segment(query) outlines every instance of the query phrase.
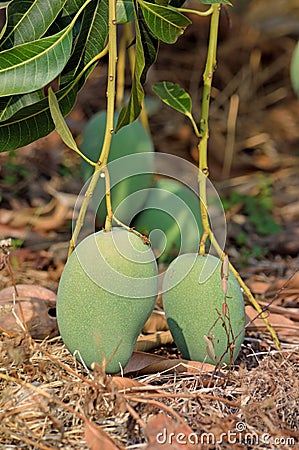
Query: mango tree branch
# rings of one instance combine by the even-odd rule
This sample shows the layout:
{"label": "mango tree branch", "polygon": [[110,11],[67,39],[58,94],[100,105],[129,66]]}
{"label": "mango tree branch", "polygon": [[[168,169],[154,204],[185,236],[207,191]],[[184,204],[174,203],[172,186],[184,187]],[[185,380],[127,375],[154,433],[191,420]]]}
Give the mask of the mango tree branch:
{"label": "mango tree branch", "polygon": [[198,145],[199,155],[199,180],[200,204],[203,228],[204,230],[200,244],[199,253],[204,255],[205,251],[205,243],[210,233],[210,229],[207,210],[206,179],[209,175],[207,159],[207,147],[209,135],[209,123],[208,125],[210,99],[213,75],[216,65],[216,58],[217,44],[220,10],[220,4],[215,4],[211,6],[212,11],[210,27],[210,32],[208,50],[205,70],[203,76],[203,90],[201,110],[200,129],[200,140]]}
{"label": "mango tree branch", "polygon": [[[210,227],[207,208],[206,182],[209,175],[209,171],[207,161],[207,147],[209,135],[209,126],[208,122],[211,90],[213,74],[216,66],[216,58],[217,44],[220,10],[220,4],[215,4],[211,6],[212,10],[207,60],[203,78],[204,83],[202,100],[200,126],[200,140],[198,145],[199,155],[199,181],[200,203],[202,218],[202,222],[204,231],[199,248],[199,254],[205,254],[205,244],[208,237],[219,256],[223,261],[226,255],[218,243]],[[261,307],[233,265],[229,262],[229,268],[236,278],[247,297],[250,302],[260,315],[269,331],[278,350],[280,349],[280,344],[276,332],[269,323]]]}
{"label": "mango tree branch", "polygon": [[195,9],[182,8],[178,8],[178,11],[181,12],[193,14],[197,15],[202,17],[211,15],[213,11],[213,6],[211,6],[208,10],[204,11],[194,10]]}
{"label": "mango tree branch", "polygon": [[[102,170],[106,168],[109,154],[114,124],[115,91],[116,66],[117,62],[117,47],[116,0],[109,0],[109,18],[108,23],[109,27],[108,36],[108,45],[107,49],[109,53],[107,89],[107,114],[105,136],[98,163],[95,168],[85,195],[83,200],[70,243],[68,254],[68,258],[70,256],[74,249],[81,229],[84,223],[86,213],[91,197],[92,197]],[[109,213],[110,220],[112,220],[112,209]],[[107,197],[107,180],[106,182],[106,199]],[[110,197],[110,183],[108,187]]]}

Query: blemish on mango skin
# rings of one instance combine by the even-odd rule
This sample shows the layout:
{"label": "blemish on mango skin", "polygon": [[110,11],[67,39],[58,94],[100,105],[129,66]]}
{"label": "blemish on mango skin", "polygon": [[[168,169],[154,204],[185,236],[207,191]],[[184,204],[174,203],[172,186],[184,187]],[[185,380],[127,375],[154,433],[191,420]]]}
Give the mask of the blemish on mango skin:
{"label": "blemish on mango skin", "polygon": [[135,342],[149,316],[154,308],[158,291],[158,271],[154,255],[150,247],[144,244],[141,238],[123,228],[113,228],[111,232],[100,231],[85,238],[76,248],[67,262],[60,281],[57,296],[57,317],[59,329],[64,342],[70,352],[76,356],[78,360],[91,367],[93,363],[105,364],[106,373],[116,373],[125,367],[132,353]]}

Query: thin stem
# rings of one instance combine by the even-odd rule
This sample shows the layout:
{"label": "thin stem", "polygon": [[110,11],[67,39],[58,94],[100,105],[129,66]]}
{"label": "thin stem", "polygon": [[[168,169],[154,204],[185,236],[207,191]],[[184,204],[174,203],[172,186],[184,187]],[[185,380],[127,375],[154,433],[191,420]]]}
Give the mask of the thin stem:
{"label": "thin stem", "polygon": [[213,12],[213,7],[211,6],[208,10],[204,11],[200,11],[186,8],[178,8],[177,10],[180,12],[188,13],[197,15],[202,17],[211,15]]}
{"label": "thin stem", "polygon": [[201,110],[200,129],[200,133],[201,137],[198,145],[199,155],[199,176],[200,206],[202,219],[202,223],[204,231],[200,244],[199,253],[204,255],[205,251],[205,244],[210,232],[210,228],[207,211],[206,180],[209,174],[207,159],[207,147],[209,135],[209,124],[208,124],[210,100],[213,74],[216,66],[216,59],[217,43],[219,23],[220,9],[221,8],[219,4],[211,5],[212,14],[211,19],[208,51],[205,69],[203,76],[203,90]]}
{"label": "thin stem", "polygon": [[106,231],[110,231],[112,226],[113,213],[111,201],[110,177],[109,172],[107,166],[105,166],[102,171],[105,177],[105,190],[106,188],[105,194],[106,204],[107,214],[105,224],[105,229]]}
{"label": "thin stem", "polygon": [[76,223],[70,242],[68,253],[68,259],[72,253],[74,249],[81,229],[84,223],[86,213],[90,200],[92,197],[98,181],[101,172],[97,166],[94,172],[89,184],[82,203]]}
{"label": "thin stem", "polygon": [[[117,40],[116,17],[116,0],[109,0],[109,33],[107,51],[106,48],[89,63],[89,67],[104,51],[109,53],[108,71],[107,90],[107,114],[105,136],[100,156],[96,167],[95,168],[81,206],[74,230],[70,242],[68,254],[68,258],[74,250],[81,229],[84,223],[86,213],[91,197],[92,197],[101,173],[106,167],[109,155],[110,148],[113,131],[114,121],[115,91],[116,66],[117,62]],[[109,197],[110,195],[110,188],[109,190]]]}
{"label": "thin stem", "polygon": [[190,113],[191,114],[186,114],[186,115],[190,120],[193,127],[194,132],[197,138],[201,139],[201,135],[197,125],[192,114]]}
{"label": "thin stem", "polygon": [[133,228],[128,226],[119,220],[117,218],[114,214],[113,216],[113,220],[121,227],[141,238],[144,244],[150,245],[150,239],[146,236],[140,233],[136,230]]}
{"label": "thin stem", "polygon": [[114,131],[114,119],[115,97],[116,75],[117,53],[117,45],[116,12],[116,0],[109,0],[109,40],[108,45],[109,53],[108,70],[107,93],[107,111],[106,126],[103,145],[102,148],[98,163],[102,168],[106,165],[108,160],[111,142]]}

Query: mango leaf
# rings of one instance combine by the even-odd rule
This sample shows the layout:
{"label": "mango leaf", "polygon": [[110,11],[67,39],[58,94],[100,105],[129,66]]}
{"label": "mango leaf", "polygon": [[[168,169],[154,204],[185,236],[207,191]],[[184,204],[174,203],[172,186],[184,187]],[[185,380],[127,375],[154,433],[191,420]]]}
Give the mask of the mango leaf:
{"label": "mango leaf", "polygon": [[153,90],[160,99],[169,106],[187,116],[190,117],[192,109],[192,102],[189,94],[182,88],[177,84],[170,82],[165,81],[159,82],[154,84],[152,88]]}
{"label": "mango leaf", "polygon": [[185,29],[191,22],[188,18],[176,10],[175,8],[162,6],[151,3],[146,2],[143,0],[138,0],[143,13],[144,19],[148,27],[155,37],[161,40],[166,43],[175,43],[179,36],[183,33]]}
{"label": "mango leaf", "polygon": [[0,98],[0,122],[7,120],[11,117],[21,109],[38,102],[44,98],[43,90],[39,90],[28,94],[18,95],[8,97],[4,97]]}
{"label": "mango leaf", "polygon": [[27,93],[40,89],[54,79],[62,70],[66,64],[71,52],[72,44],[72,29],[76,21],[82,10],[91,0],[86,0],[83,6],[81,7],[72,21],[67,27],[56,34],[31,42],[25,43],[1,52],[0,55],[0,95],[13,95]]}
{"label": "mango leaf", "polygon": [[80,151],[79,150],[71,132],[66,123],[60,110],[58,102],[56,96],[51,87],[50,86],[48,93],[49,105],[52,118],[55,125],[56,130],[59,134],[65,144],[70,148],[77,152]]}
{"label": "mango leaf", "polygon": [[[80,31],[76,37],[75,45],[72,50],[72,54],[60,77],[60,84],[61,88],[72,82],[74,78],[82,69],[84,62],[78,68],[80,59],[83,59],[83,55],[88,54],[89,45],[88,34],[91,33],[94,27],[92,26],[94,17],[88,17],[88,11],[91,10],[93,16],[97,10],[97,7],[91,1],[85,9],[81,21],[80,19],[81,26]],[[8,96],[0,98],[0,122],[7,120],[15,114],[20,109],[38,102],[44,98],[45,96],[43,89],[41,89],[30,93],[21,95]],[[58,32],[70,24],[71,20],[69,18],[63,17],[56,21],[51,27],[51,31]],[[99,45],[105,41],[106,37],[98,36]],[[87,33],[81,33],[81,29],[88,29]],[[80,83],[83,84],[85,79],[83,76]],[[81,6],[85,2],[81,0]],[[94,52],[90,58],[90,59],[94,56]],[[99,4],[97,0],[95,4]]]}
{"label": "mango leaf", "polygon": [[135,10],[136,17],[135,21],[136,33],[136,53],[134,75],[130,97],[127,104],[120,112],[116,128],[116,132],[122,127],[134,121],[139,116],[142,106],[144,95],[143,85],[145,82],[147,73],[149,68],[154,62],[157,56],[158,44],[157,40],[149,31],[141,12]]}
{"label": "mango leaf", "polygon": [[[47,134],[53,130],[55,126],[51,117],[49,106],[47,97],[42,99],[42,100],[20,110],[7,121],[0,123],[0,151],[3,152],[21,147],[30,143]],[[76,99],[78,91],[78,87],[76,83],[73,84],[56,93],[60,108],[64,116],[69,113]]]}
{"label": "mango leaf", "polygon": [[65,3],[63,15],[70,15],[70,16],[76,13],[81,7],[84,3],[85,0],[66,0],[66,3]]}
{"label": "mango leaf", "polygon": [[48,97],[51,116],[55,125],[55,128],[58,133],[63,141],[69,148],[73,150],[78,154],[89,164],[95,165],[89,160],[79,149],[73,136],[65,121],[59,106],[56,96],[51,87],[50,87],[48,91]]}
{"label": "mango leaf", "polygon": [[[92,0],[86,7],[83,15],[80,21],[81,26],[78,34],[76,40],[72,55],[64,69],[61,76],[61,84],[60,89],[56,93],[57,98],[61,112],[65,116],[69,113],[75,102],[78,91],[84,84],[85,80],[95,64],[90,66],[87,71],[85,68],[95,55],[102,51],[107,36],[106,17],[108,13],[108,5],[107,0]],[[18,96],[9,96],[0,98],[0,152],[15,149],[30,143],[50,133],[54,129],[54,125],[51,115],[47,98],[42,90],[31,93]],[[18,108],[19,104],[22,109]]]}
{"label": "mango leaf", "polygon": [[116,0],[116,15],[117,23],[124,23],[129,22],[134,20],[134,10],[133,1],[131,0]]}
{"label": "mango leaf", "polygon": [[55,19],[67,0],[32,0],[24,2],[18,0],[14,0],[9,3],[7,10],[7,20],[4,34],[2,36],[0,44],[0,49],[3,50],[28,42],[40,39]]}
{"label": "mango leaf", "polygon": [[68,28],[53,36],[48,37],[32,42],[20,45],[14,48],[3,51],[0,55],[0,95],[13,95],[31,92],[41,88],[54,79],[62,70],[70,56],[72,44],[72,27]]}

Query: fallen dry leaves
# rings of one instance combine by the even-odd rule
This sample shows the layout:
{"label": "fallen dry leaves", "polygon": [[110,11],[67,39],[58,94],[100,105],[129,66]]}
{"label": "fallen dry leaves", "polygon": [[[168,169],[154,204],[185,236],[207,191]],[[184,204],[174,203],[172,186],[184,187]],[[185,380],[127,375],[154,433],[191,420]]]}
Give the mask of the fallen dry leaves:
{"label": "fallen dry leaves", "polygon": [[116,446],[113,440],[102,428],[98,426],[94,423],[87,419],[85,419],[85,425],[84,432],[86,443],[90,450],[121,450],[123,447]]}

